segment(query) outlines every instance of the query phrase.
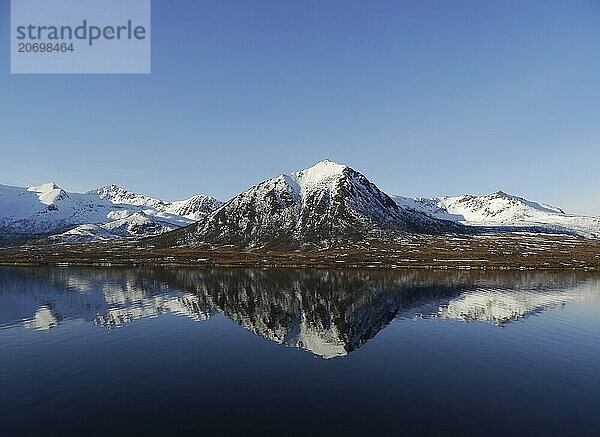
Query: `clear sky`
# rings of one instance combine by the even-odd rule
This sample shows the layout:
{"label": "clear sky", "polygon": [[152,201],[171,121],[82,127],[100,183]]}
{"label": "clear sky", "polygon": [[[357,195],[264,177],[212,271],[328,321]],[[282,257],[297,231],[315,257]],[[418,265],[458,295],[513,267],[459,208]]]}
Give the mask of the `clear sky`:
{"label": "clear sky", "polygon": [[570,212],[600,215],[600,1],[417,1],[250,0],[228,1],[153,0],[152,35],[152,75],[9,75],[9,0],[0,0],[0,74],[0,183],[25,186],[51,180],[68,190],[83,191],[111,183],[172,201],[202,192],[226,199],[261,180],[303,168],[325,158],[352,165],[390,194],[421,196],[470,193],[485,194],[499,190],[562,206]]}

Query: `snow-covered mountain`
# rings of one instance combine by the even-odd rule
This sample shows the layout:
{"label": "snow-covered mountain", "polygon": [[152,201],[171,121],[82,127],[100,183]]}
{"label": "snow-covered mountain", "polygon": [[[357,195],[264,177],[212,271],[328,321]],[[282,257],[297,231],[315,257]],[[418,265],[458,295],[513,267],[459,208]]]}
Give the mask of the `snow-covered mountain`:
{"label": "snow-covered mountain", "polygon": [[88,194],[95,195],[116,205],[137,206],[152,211],[156,211],[158,216],[162,216],[170,218],[170,215],[179,216],[193,221],[197,221],[203,218],[209,213],[219,208],[224,203],[211,196],[203,194],[199,194],[185,200],[170,202],[134,193],[116,185],[109,185],[87,193]]}
{"label": "snow-covered mountain", "polygon": [[205,195],[198,195],[184,201],[168,202],[137,194],[120,187],[112,185],[85,193],[68,193],[53,182],[25,188],[0,185],[0,244],[8,244],[51,235],[51,242],[77,242],[133,236],[154,235],[188,225],[200,219],[221,205],[216,199]]}
{"label": "snow-covered mountain", "polygon": [[474,226],[499,228],[510,230],[511,228],[545,230],[552,232],[575,234],[589,238],[600,238],[600,218],[569,215],[559,208],[545,204],[531,201],[499,191],[490,195],[482,196],[465,195],[451,197],[429,198],[410,198],[398,196],[393,196],[396,202],[400,207],[411,208],[437,218]]}
{"label": "snow-covered mountain", "polygon": [[386,194],[381,191],[363,175],[349,167],[325,160],[305,170],[280,176],[264,181],[240,194],[197,224],[156,239],[159,243],[169,245],[193,245],[212,246],[233,245],[240,248],[260,248],[285,249],[320,248],[346,245],[370,239],[390,240],[406,232],[429,233],[451,232],[460,230],[459,226],[447,221],[440,220],[409,208],[400,207]]}
{"label": "snow-covered mountain", "polygon": [[167,206],[166,212],[184,217],[196,221],[203,219],[206,215],[222,206],[224,203],[218,200],[213,197],[202,194],[200,194],[183,201],[176,201]]}

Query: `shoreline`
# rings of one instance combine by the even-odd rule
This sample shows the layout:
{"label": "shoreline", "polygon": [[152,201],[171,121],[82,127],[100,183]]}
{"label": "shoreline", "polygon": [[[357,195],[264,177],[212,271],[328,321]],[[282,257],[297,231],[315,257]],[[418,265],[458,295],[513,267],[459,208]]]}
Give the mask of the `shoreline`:
{"label": "shoreline", "polygon": [[228,264],[224,263],[206,264],[178,263],[98,263],[76,262],[34,263],[18,262],[0,262],[0,267],[41,267],[62,268],[75,267],[106,268],[161,268],[172,269],[189,268],[202,269],[217,268],[244,269],[248,268],[269,269],[313,269],[336,270],[422,270],[445,271],[484,271],[497,272],[501,271],[514,272],[562,272],[571,271],[595,273],[600,271],[600,267],[558,267],[514,266],[457,266],[417,265],[372,266],[362,265],[336,265],[316,264],[312,265],[302,264]]}
{"label": "shoreline", "polygon": [[386,243],[378,241],[365,242],[363,246],[315,251],[297,251],[243,250],[227,247],[209,249],[190,247],[157,248],[149,245],[143,240],[116,240],[94,243],[55,245],[32,245],[0,249],[0,266],[85,266],[96,267],[229,268],[289,268],[368,269],[483,270],[533,271],[538,270],[565,270],[600,271],[600,241],[571,236],[542,234],[495,234],[483,236],[412,236],[399,243]]}

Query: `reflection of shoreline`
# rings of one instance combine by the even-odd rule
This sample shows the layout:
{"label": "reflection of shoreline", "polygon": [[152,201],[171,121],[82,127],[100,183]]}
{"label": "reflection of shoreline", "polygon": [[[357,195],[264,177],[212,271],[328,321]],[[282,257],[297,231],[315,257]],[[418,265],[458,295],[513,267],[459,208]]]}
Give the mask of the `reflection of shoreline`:
{"label": "reflection of shoreline", "polygon": [[455,273],[412,271],[386,273],[378,272],[310,270],[250,270],[244,269],[212,270],[40,269],[2,268],[0,275],[0,326],[21,326],[31,329],[49,330],[66,320],[79,319],[111,329],[141,318],[154,317],[168,313],[182,314],[195,320],[205,320],[217,311],[253,333],[286,346],[305,349],[325,358],[341,356],[359,348],[395,318],[429,317],[469,321],[482,321],[502,324],[569,303],[600,300],[600,277],[575,273],[570,274],[516,273],[509,274]]}

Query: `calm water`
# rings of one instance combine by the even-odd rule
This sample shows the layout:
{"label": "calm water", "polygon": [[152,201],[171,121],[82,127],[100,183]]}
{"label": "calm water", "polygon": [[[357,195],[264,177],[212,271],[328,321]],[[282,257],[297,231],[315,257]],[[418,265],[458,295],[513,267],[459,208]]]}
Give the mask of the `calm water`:
{"label": "calm water", "polygon": [[372,434],[529,435],[598,435],[600,424],[600,276],[581,273],[479,273],[271,270],[167,270],[0,268],[0,436],[42,433],[49,435],[193,434],[342,435]]}

